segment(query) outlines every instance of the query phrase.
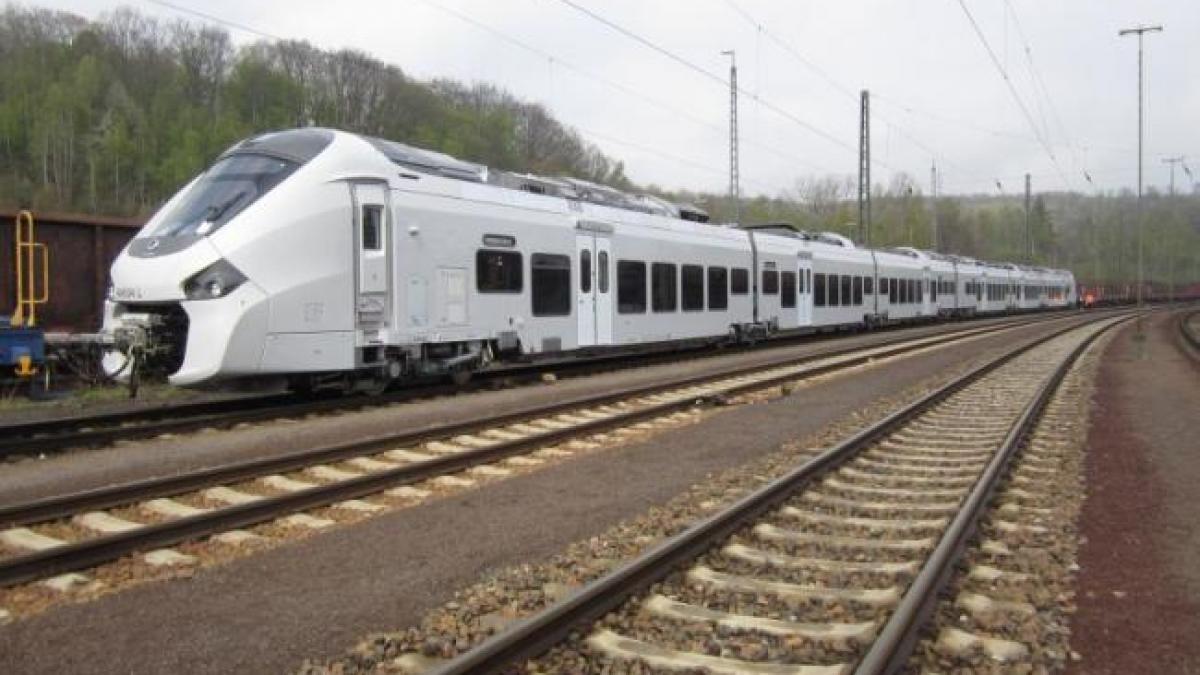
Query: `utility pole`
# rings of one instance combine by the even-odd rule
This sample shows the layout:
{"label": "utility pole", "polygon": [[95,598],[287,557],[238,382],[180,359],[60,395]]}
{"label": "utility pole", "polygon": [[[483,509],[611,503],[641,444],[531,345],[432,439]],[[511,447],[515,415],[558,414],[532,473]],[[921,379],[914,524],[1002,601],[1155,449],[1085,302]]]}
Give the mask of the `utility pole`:
{"label": "utility pole", "polygon": [[1180,156],[1165,158],[1162,161],[1170,166],[1170,190],[1169,195],[1174,196],[1175,194],[1175,167],[1177,164],[1181,164],[1186,160],[1186,156],[1180,155]]}
{"label": "utility pole", "polygon": [[1136,34],[1138,38],[1138,175],[1137,198],[1138,254],[1137,288],[1136,295],[1138,307],[1143,306],[1144,266],[1144,228],[1142,208],[1143,184],[1143,137],[1144,133],[1143,116],[1143,100],[1144,96],[1143,79],[1143,42],[1144,34],[1148,32],[1161,32],[1163,29],[1161,25],[1148,26],[1140,25],[1134,28],[1119,30],[1119,36],[1126,36],[1132,34]]}
{"label": "utility pole", "polygon": [[860,241],[865,246],[870,246],[871,211],[870,146],[869,92],[864,89],[861,93],[860,128],[859,172],[858,198]]}
{"label": "utility pole", "polygon": [[730,197],[733,203],[735,216],[735,223],[741,224],[740,184],[739,175],[739,158],[737,80],[736,55],[735,50],[727,50],[720,53],[729,56],[731,61],[730,73],[730,168],[729,189]]}
{"label": "utility pole", "polygon": [[1024,200],[1025,232],[1025,257],[1030,264],[1033,264],[1033,243],[1031,227],[1031,174],[1025,173],[1025,196]]}
{"label": "utility pole", "polygon": [[941,252],[937,205],[937,176],[936,161],[931,166],[931,188],[932,210],[932,247],[935,252]]}

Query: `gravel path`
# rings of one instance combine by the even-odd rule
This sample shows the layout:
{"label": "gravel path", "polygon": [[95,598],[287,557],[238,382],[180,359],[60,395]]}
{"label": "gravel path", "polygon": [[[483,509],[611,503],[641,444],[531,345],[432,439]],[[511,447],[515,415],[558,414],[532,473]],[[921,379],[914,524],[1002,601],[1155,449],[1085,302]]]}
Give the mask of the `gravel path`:
{"label": "gravel path", "polygon": [[[714,473],[769,454],[788,441],[806,437],[878,399],[923,382],[932,375],[1011,346],[1018,336],[1008,333],[831,378],[819,386],[800,387],[792,396],[736,409],[642,443],[586,457],[343,528],[225,566],[200,571],[190,579],[148,585],[86,604],[69,606],[0,628],[0,670],[15,672],[259,672],[295,669],[303,657],[332,658],[364,635],[416,623],[427,611],[452,599],[454,592],[505,566],[549,556],[573,541],[589,540],[614,523],[664,503]],[[1042,327],[1017,332],[1026,337],[1050,330]]]}
{"label": "gravel path", "polygon": [[1084,674],[1200,673],[1200,519],[1200,364],[1179,352],[1174,317],[1160,312],[1144,322],[1141,334],[1135,325],[1122,330],[1109,346],[1100,370],[1086,465],[1088,495],[1083,507],[1078,612],[1072,624],[1072,645],[1083,657],[1070,671]]}

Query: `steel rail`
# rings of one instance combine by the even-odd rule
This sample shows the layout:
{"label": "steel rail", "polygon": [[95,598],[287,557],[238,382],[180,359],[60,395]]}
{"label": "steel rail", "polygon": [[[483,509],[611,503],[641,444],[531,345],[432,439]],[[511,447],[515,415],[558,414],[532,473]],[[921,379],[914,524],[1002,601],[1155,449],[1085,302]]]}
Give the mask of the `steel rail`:
{"label": "steel rail", "polygon": [[[339,412],[400,402],[423,397],[455,394],[487,388],[492,380],[506,378],[533,378],[550,368],[560,372],[584,374],[617,362],[641,366],[681,360],[681,352],[688,358],[702,358],[708,351],[704,344],[666,352],[660,350],[630,354],[600,355],[577,361],[556,361],[512,365],[480,373],[476,382],[463,386],[429,383],[417,383],[399,391],[373,396],[344,396],[312,399],[290,394],[275,394],[156,406],[149,408],[88,415],[74,415],[41,420],[0,425],[0,458],[57,451],[68,448],[110,445],[114,441],[149,437],[166,433],[181,433],[209,427],[226,427],[236,424],[312,414]],[[770,349],[802,339],[824,341],[834,335],[815,333],[783,337],[770,341],[735,347],[734,350]],[[1021,325],[1062,316],[1054,314],[1001,321],[991,325]]]}
{"label": "steel rail", "polygon": [[[534,448],[631,424],[693,406],[697,399],[681,398],[569,427],[372,473],[279,496],[263,497],[250,503],[227,506],[122,532],[95,537],[32,553],[0,559],[0,588],[94,566],[134,552],[165,546],[267,521],[283,515],[364,496],[392,487],[409,484],[519,454]],[[378,451],[395,446],[463,434],[586,407],[596,406],[764,370],[850,355],[856,352],[871,352],[834,363],[816,365],[802,373],[787,373],[724,388],[722,395],[735,395],[855,366],[877,359],[1002,330],[1008,326],[976,328],[952,334],[911,338],[880,346],[845,348],[764,365],[744,366],[704,375],[552,404],[459,424],[445,425],[412,433],[394,435],[206,469],[177,476],[152,479],[61,496],[0,509],[0,523],[11,526],[63,517],[76,513],[253,478]]]}
{"label": "steel rail", "polygon": [[707,374],[682,377],[649,385],[566,399],[549,405],[539,405],[472,420],[442,424],[411,431],[384,434],[360,440],[329,445],[276,456],[252,459],[200,469],[170,476],[163,476],[113,485],[6,506],[0,506],[0,526],[16,526],[63,517],[82,511],[107,508],[145,499],[184,493],[215,484],[238,482],[263,475],[287,472],[313,465],[381,452],[392,447],[417,444],[504,426],[577,409],[604,405],[729,377],[735,377],[773,368],[798,365],[865,351],[875,352],[852,362],[844,362],[822,371],[859,365],[871,358],[879,358],[1008,329],[1011,325],[1003,324],[998,326],[976,327],[952,333],[895,339],[867,346],[840,347],[767,363],[733,367]]}
{"label": "steel rail", "polygon": [[623,565],[613,572],[588,584],[574,594],[488,640],[432,672],[438,675],[458,675],[499,672],[511,665],[536,656],[560,641],[579,625],[595,621],[618,607],[631,596],[665,577],[680,565],[695,558],[751,521],[788,499],[799,490],[851,459],[864,449],[946,399],[1021,355],[1059,336],[1100,319],[1096,319],[1059,330],[1018,347],[960,377],[846,439],[788,473],[742,498],[726,509],[703,520]]}

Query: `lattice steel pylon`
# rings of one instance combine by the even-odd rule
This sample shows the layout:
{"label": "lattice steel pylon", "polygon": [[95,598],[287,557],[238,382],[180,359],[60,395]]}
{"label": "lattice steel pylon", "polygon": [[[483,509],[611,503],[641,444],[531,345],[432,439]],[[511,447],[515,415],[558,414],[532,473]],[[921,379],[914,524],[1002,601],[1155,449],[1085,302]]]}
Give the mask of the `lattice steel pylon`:
{"label": "lattice steel pylon", "polygon": [[870,148],[870,137],[869,94],[868,90],[862,90],[861,95],[859,168],[858,202],[860,238],[861,243],[865,246],[870,245],[871,207]]}
{"label": "lattice steel pylon", "polygon": [[729,194],[733,204],[736,223],[740,225],[741,217],[740,192],[739,160],[737,74],[735,49],[720,52],[729,56],[731,60],[730,75],[730,165]]}

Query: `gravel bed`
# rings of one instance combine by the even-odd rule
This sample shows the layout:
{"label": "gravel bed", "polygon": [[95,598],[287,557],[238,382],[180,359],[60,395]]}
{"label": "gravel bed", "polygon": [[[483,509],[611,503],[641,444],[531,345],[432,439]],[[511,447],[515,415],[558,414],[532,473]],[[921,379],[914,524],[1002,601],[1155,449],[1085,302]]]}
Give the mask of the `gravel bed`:
{"label": "gravel bed", "polygon": [[[576,543],[549,559],[496,570],[477,584],[458,592],[455,599],[426,615],[419,624],[391,633],[368,636],[339,660],[304,663],[299,671],[305,675],[370,672],[406,672],[437,661],[422,660],[451,658],[484,640],[514,620],[536,612],[661,540],[684,529],[701,517],[785,472],[826,447],[977,365],[973,360],[849,414],[813,436],[787,443],[772,455],[737,468],[714,474],[675,498],[637,518],[617,524],[600,535]],[[782,616],[791,609],[783,607],[756,609],[756,613],[778,611]],[[829,375],[805,381],[794,386],[813,386]],[[748,398],[781,395],[777,387],[773,392],[757,393]],[[624,672],[618,666],[610,672]]]}

